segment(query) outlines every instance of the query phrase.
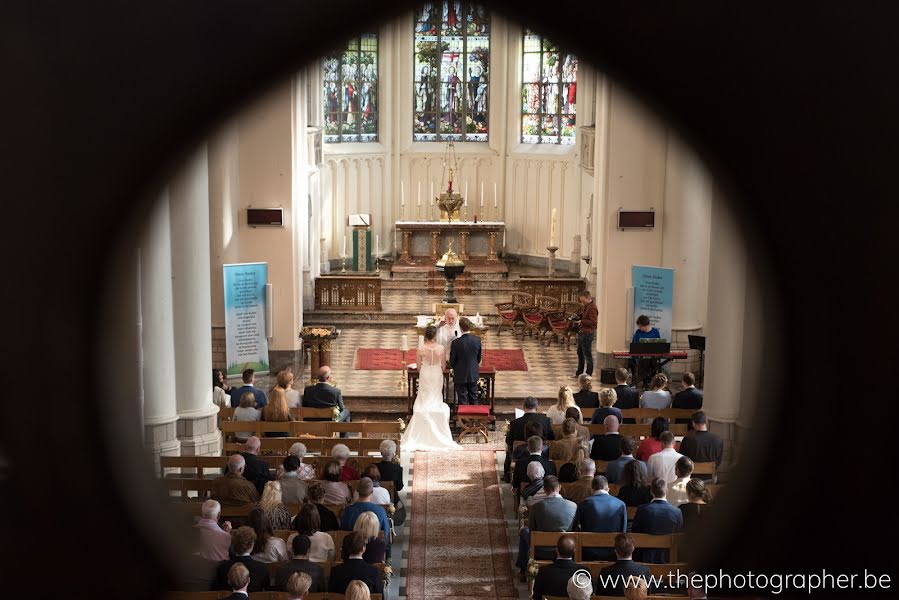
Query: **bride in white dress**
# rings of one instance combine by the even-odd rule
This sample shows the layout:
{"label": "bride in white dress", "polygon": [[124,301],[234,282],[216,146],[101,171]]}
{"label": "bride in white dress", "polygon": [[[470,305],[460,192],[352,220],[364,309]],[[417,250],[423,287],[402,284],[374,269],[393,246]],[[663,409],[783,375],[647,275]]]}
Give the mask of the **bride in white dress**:
{"label": "bride in white dress", "polygon": [[443,370],[446,360],[444,347],[435,341],[437,331],[435,327],[429,325],[424,332],[424,343],[419,346],[417,354],[419,377],[418,393],[413,406],[413,414],[401,438],[401,446],[402,450],[440,451],[461,449],[460,445],[453,440],[449,425],[449,406],[443,401]]}

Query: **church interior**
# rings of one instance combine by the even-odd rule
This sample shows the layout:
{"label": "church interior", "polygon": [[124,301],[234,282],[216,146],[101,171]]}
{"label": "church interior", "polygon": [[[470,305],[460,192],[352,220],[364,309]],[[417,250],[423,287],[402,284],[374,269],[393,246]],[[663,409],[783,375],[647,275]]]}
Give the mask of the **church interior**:
{"label": "church interior", "polygon": [[[714,460],[690,462],[712,499],[725,494],[752,426],[764,316],[757,271],[720,185],[695,149],[623,86],[548,37],[467,2],[437,2],[348,40],[266,93],[203,140],[165,185],[116,259],[107,325],[111,346],[138,348],[143,444],[177,515],[208,520],[204,502],[217,497],[216,479],[229,469],[229,456],[247,452],[252,429],[267,478],[276,479],[292,443],[302,442],[315,480],[322,480],[336,443],[349,446],[353,490],[368,465],[393,458],[401,473],[384,508],[392,517],[403,506],[402,524],[391,524],[389,554],[376,562],[380,584],[368,591],[391,599],[589,597],[616,595],[599,587],[599,573],[615,562],[616,533],[628,533],[637,553],[664,546],[667,559],[644,562],[653,575],[691,570],[682,527],[663,533],[631,528],[640,505],[629,505],[624,528],[540,531],[547,546],[572,542],[591,588],[548,588],[539,571],[554,559],[519,543],[533,507],[510,482],[507,453],[527,439],[508,439],[528,397],[537,398],[539,414],[562,404],[563,390],[581,391],[580,373],[591,374],[594,393],[616,388],[615,372],[625,368],[639,394],[658,391],[654,378],[635,377],[632,342],[637,318],[649,310],[665,342],[664,359],[636,359],[664,377],[660,390],[673,397],[695,383],[701,403],[692,408],[633,406],[620,427],[638,443],[655,438],[650,422],[660,414],[679,446],[692,431],[695,411],[723,449]],[[445,452],[403,451],[403,430],[413,415],[419,376],[415,359],[428,323],[440,322],[449,307],[471,322],[482,346],[479,398],[485,412],[467,418],[458,410],[449,374],[444,388],[452,432],[463,449]],[[272,423],[236,424],[241,398],[215,395],[220,387],[242,388],[246,368],[254,368],[254,386],[269,395],[285,370],[293,374],[288,387],[299,398],[286,439]],[[292,520],[269,528],[288,555],[264,558],[264,585],[250,568],[250,598],[290,598],[275,573],[295,556],[289,544],[302,505],[285,503]],[[326,365],[353,420],[310,421],[302,400]],[[577,355],[583,291],[596,302],[597,315],[586,372]],[[224,574],[205,586],[172,586],[171,599],[228,598],[235,584]],[[231,547],[220,558],[234,562],[237,525],[250,523],[252,506],[221,501],[216,519],[233,524]],[[628,589],[629,594],[688,598],[688,585]],[[588,435],[602,437],[610,426],[579,410]],[[603,560],[588,560],[588,534],[607,549]],[[396,440],[396,457],[382,456],[384,438]],[[223,382],[209,386],[209,368],[223,372]],[[348,539],[347,531],[329,531],[338,545]],[[323,562],[332,573],[342,559],[339,555]],[[595,459],[595,475],[602,475],[607,461]]]}

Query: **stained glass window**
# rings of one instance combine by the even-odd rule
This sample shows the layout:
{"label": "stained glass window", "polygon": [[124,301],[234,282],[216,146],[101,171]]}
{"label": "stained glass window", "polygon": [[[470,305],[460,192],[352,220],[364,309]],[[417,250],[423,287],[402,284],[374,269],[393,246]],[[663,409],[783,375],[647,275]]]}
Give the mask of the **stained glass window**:
{"label": "stained glass window", "polygon": [[324,138],[325,143],[348,142],[376,142],[378,138],[378,36],[372,33],[362,35],[349,41],[344,51],[327,57],[323,61],[324,80],[323,85]]}
{"label": "stained glass window", "polygon": [[490,22],[486,7],[457,1],[427,3],[415,16],[413,92],[413,141],[488,141],[488,102]]}
{"label": "stained glass window", "polygon": [[526,143],[555,144],[575,144],[577,57],[563,51],[542,36],[526,30],[523,36],[522,75],[522,122],[521,142]]}

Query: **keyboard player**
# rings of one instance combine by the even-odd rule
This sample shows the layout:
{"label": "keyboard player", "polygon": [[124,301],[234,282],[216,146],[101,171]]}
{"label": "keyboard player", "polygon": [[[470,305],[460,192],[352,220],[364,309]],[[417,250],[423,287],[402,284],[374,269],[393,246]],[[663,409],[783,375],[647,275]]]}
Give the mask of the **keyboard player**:
{"label": "keyboard player", "polygon": [[[633,374],[633,379],[635,386],[637,382],[642,382],[643,389],[647,389],[650,377],[654,373],[658,371],[657,365],[658,359],[646,358],[642,359],[632,358],[629,361],[629,366]],[[661,337],[659,330],[651,325],[649,317],[645,315],[640,315],[636,321],[637,328],[632,337],[632,343],[637,343],[644,339],[660,339]]]}

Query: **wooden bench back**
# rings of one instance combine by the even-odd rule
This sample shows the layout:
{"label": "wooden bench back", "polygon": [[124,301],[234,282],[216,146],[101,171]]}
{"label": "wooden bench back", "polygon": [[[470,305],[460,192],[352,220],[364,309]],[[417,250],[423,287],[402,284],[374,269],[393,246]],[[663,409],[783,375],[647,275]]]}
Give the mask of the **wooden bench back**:
{"label": "wooden bench back", "polygon": [[[614,548],[614,540],[618,533],[566,532],[551,532],[531,531],[531,540],[530,557],[534,559],[534,549],[539,546],[545,547],[549,546],[555,547],[560,537],[567,535],[573,537],[575,541],[575,562],[581,563],[582,559],[582,551],[584,547]],[[630,533],[636,548],[666,549],[670,551],[671,562],[677,562],[677,550],[684,534],[674,534],[656,535],[637,533]]]}

